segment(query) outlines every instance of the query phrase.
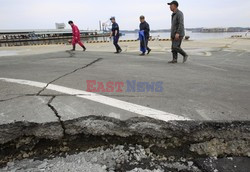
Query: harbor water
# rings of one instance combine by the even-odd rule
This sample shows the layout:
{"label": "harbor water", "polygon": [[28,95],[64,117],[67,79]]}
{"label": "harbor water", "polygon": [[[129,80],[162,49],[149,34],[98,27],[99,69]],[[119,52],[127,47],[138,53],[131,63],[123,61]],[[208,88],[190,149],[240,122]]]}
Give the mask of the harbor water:
{"label": "harbor water", "polygon": [[[199,40],[214,39],[229,38],[234,35],[240,35],[245,36],[245,32],[232,32],[214,33],[198,33],[186,31],[186,36],[190,36],[190,39],[193,40]],[[150,35],[154,38],[165,39],[169,39],[170,37],[170,32],[154,32]],[[123,40],[137,39],[138,38],[138,34],[136,33],[126,33],[124,37],[123,35],[121,38]]]}

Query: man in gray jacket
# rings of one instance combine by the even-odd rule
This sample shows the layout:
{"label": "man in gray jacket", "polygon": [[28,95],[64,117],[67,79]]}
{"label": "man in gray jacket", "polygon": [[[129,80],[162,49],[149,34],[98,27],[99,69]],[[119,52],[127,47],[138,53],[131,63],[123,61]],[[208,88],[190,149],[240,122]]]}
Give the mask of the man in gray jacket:
{"label": "man in gray jacket", "polygon": [[173,60],[168,63],[177,63],[178,55],[178,53],[182,55],[183,57],[183,62],[184,64],[187,60],[188,56],[186,52],[181,48],[181,44],[183,39],[185,35],[184,22],[184,16],[183,14],[178,8],[179,5],[177,1],[173,1],[170,3],[167,4],[170,5],[170,10],[173,12],[172,17],[171,35],[172,44],[172,48]]}

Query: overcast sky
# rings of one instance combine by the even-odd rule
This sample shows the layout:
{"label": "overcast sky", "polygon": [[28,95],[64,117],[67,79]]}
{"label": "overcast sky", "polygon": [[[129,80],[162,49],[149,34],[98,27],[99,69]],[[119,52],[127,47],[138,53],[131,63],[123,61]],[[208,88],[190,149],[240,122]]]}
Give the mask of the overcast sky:
{"label": "overcast sky", "polygon": [[[171,13],[166,0],[125,0],[123,1],[117,0],[38,0],[0,0],[0,29],[55,29],[55,22],[62,22],[67,23],[68,20],[72,20],[82,29],[99,29],[99,20],[105,22],[112,16],[116,16],[117,20],[122,30],[129,29],[138,29],[138,19],[140,15],[144,14],[152,29],[165,29],[170,28],[170,19]],[[196,0],[179,0],[180,6],[179,8],[184,12],[185,18],[185,26],[189,28],[192,27],[224,27],[233,26],[250,27],[250,1],[248,0]]]}

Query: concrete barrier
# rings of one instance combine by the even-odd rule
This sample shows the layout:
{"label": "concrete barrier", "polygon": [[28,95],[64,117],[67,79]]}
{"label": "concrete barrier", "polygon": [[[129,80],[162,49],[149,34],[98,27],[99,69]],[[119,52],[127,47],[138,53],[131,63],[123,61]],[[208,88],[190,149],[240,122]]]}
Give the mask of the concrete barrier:
{"label": "concrete barrier", "polygon": [[[68,41],[64,39],[54,40],[49,40],[45,39],[43,40],[34,40],[16,41],[8,40],[4,42],[3,43],[2,41],[0,46],[3,47],[21,46],[25,46],[29,45],[33,46],[40,45],[70,45],[70,43],[66,42]],[[109,43],[111,41],[107,40],[99,40],[101,41],[95,40],[89,40],[85,42],[91,44]],[[136,42],[140,40],[131,39],[129,40],[120,40],[118,41],[123,43],[127,42],[126,43],[132,42]],[[158,39],[152,38],[148,41],[168,41],[171,39]]]}

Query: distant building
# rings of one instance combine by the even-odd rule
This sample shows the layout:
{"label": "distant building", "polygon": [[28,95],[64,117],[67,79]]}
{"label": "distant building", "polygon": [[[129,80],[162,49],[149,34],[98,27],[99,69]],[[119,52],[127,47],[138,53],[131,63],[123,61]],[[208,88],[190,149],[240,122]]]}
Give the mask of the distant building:
{"label": "distant building", "polygon": [[221,28],[217,27],[219,28],[202,28],[192,29],[192,31],[196,32],[209,33],[213,33],[228,32],[245,32],[250,28],[235,27]]}
{"label": "distant building", "polygon": [[249,29],[248,28],[236,27],[230,27],[229,29],[228,27],[228,32],[245,32]]}
{"label": "distant building", "polygon": [[65,23],[55,23],[56,27],[56,29],[65,29],[66,26]]}

